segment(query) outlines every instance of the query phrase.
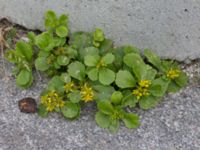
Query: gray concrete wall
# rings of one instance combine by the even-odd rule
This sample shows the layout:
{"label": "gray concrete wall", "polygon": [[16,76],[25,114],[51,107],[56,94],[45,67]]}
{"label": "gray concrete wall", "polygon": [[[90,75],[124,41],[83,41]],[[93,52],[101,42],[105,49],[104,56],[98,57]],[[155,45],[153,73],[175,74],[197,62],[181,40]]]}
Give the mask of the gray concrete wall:
{"label": "gray concrete wall", "polygon": [[128,44],[133,44],[140,48],[151,48],[161,56],[165,58],[174,58],[182,61],[191,59],[200,58],[200,0],[0,0],[0,18],[7,17],[14,22],[25,26],[31,29],[43,29],[43,15],[46,10],[51,9],[57,12],[58,14],[63,13],[69,14],[70,18],[70,26],[73,31],[81,30],[88,31],[92,31],[95,27],[99,27],[103,29],[108,37],[114,40],[117,45]]}

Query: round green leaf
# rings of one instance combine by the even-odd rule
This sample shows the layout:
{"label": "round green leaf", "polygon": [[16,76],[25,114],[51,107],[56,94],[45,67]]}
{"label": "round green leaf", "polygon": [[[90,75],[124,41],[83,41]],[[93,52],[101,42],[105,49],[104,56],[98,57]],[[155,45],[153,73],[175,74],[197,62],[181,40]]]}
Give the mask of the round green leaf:
{"label": "round green leaf", "polygon": [[118,131],[120,123],[119,124],[119,120],[115,119],[111,119],[109,127],[110,132],[115,133]]}
{"label": "round green leaf", "polygon": [[97,124],[102,128],[108,128],[110,124],[110,120],[108,115],[106,115],[99,111],[99,112],[96,113],[95,118]]}
{"label": "round green leaf", "polygon": [[91,79],[92,81],[96,81],[98,78],[98,70],[95,68],[93,68],[90,70],[89,71],[87,74],[90,80]]}
{"label": "round green leaf", "polygon": [[81,50],[85,49],[84,48],[92,46],[92,37],[90,33],[84,32],[75,32],[70,36],[70,40],[69,42],[71,46],[72,44],[72,47],[76,49],[81,53]]}
{"label": "round green leaf", "polygon": [[98,102],[102,100],[110,99],[111,94],[115,91],[113,87],[111,86],[96,85],[94,85],[93,88],[95,91],[95,95],[94,99]]}
{"label": "round green leaf", "polygon": [[155,107],[158,102],[159,102],[160,98],[156,97],[149,95],[151,96],[143,97],[139,100],[139,102],[140,108],[145,109],[149,109]]}
{"label": "round green leaf", "polygon": [[104,39],[104,34],[102,30],[98,28],[97,28],[94,33],[93,36],[95,41],[102,42]]}
{"label": "round green leaf", "polygon": [[55,76],[48,82],[48,86],[47,87],[49,91],[56,90],[54,91],[64,92],[64,88],[62,87],[64,87],[64,83],[60,78],[60,76]]}
{"label": "round green leaf", "polygon": [[24,70],[21,70],[17,77],[16,81],[17,85],[22,86],[24,86],[29,83],[30,80],[32,75],[31,72],[27,71],[29,70],[22,69]]}
{"label": "round green leaf", "polygon": [[65,25],[66,26],[68,22],[68,16],[67,16],[63,14],[59,17],[59,22],[61,25]]}
{"label": "round green leaf", "polygon": [[173,93],[178,92],[181,88],[175,81],[171,81],[169,84],[168,89],[167,88],[168,92],[172,92]]}
{"label": "round green leaf", "polygon": [[61,56],[63,55],[57,57],[57,63],[62,66],[66,66],[69,62],[70,61],[68,57],[66,56]]}
{"label": "round green leaf", "polygon": [[160,58],[154,53],[148,49],[145,49],[144,51],[144,55],[148,60],[152,65],[153,63],[153,66],[159,69],[160,69],[161,65],[162,65],[161,62]]}
{"label": "round green leaf", "polygon": [[88,55],[84,57],[84,61],[85,65],[93,67],[94,65],[95,67],[98,62],[100,58],[98,55]]}
{"label": "round green leaf", "polygon": [[112,105],[109,101],[105,100],[106,101],[100,101],[97,105],[98,109],[103,113],[109,115],[111,115],[114,111],[114,109]]}
{"label": "round green leaf", "polygon": [[95,41],[93,41],[93,44],[95,47],[99,47],[100,45],[100,43]]}
{"label": "round green leaf", "polygon": [[105,40],[101,42],[101,44],[102,45],[97,45],[97,48],[99,46],[99,52],[102,54],[104,54],[112,50],[113,46],[113,41],[109,39],[103,39]]}
{"label": "round green leaf", "polygon": [[36,35],[35,42],[35,43],[41,50],[50,51],[53,49],[54,45],[53,38],[51,34],[47,32],[43,32],[43,33],[37,36]]}
{"label": "round green leaf", "polygon": [[115,74],[112,70],[105,68],[101,69],[99,71],[99,80],[102,84],[107,85],[111,84],[115,79]]}
{"label": "round green leaf", "polygon": [[161,96],[164,94],[159,91],[162,91],[162,89],[161,85],[157,84],[153,84],[155,85],[152,85],[150,91],[152,95],[157,96]]}
{"label": "round green leaf", "polygon": [[78,55],[77,50],[74,49],[70,47],[67,48],[67,53],[69,58],[74,58]]}
{"label": "round green leaf", "polygon": [[56,26],[57,22],[57,18],[55,12],[54,12],[50,10],[46,12],[45,15],[45,27],[48,29],[50,26],[52,28]]}
{"label": "round green leaf", "polygon": [[48,57],[50,54],[50,52],[44,51],[39,51],[38,53],[38,57]]}
{"label": "round green leaf", "polygon": [[85,66],[81,63],[77,61],[76,61],[72,63],[68,66],[68,71],[69,75],[76,79],[81,80],[82,81],[85,77]]}
{"label": "round green leaf", "polygon": [[123,101],[123,106],[126,106],[124,107],[129,106],[131,108],[133,108],[137,105],[135,104],[139,102],[138,101],[135,96],[134,97],[131,91],[125,91],[123,94],[125,95],[122,101]]}
{"label": "round green leaf", "polygon": [[68,30],[66,26],[60,26],[56,28],[56,34],[60,37],[66,37],[68,34]]}
{"label": "round green leaf", "polygon": [[137,115],[129,113],[125,114],[123,119],[122,119],[125,124],[127,128],[135,128],[139,126],[140,125],[139,118]]}
{"label": "round green leaf", "polygon": [[132,68],[134,73],[138,80],[144,79],[142,77],[146,75],[147,69],[146,65],[140,55],[135,53],[129,53],[125,55],[123,59],[124,63],[128,66]]}
{"label": "round green leaf", "polygon": [[112,94],[111,99],[112,103],[116,105],[119,105],[121,103],[123,96],[121,92],[120,91],[116,91]]}
{"label": "round green leaf", "polygon": [[91,56],[98,55],[99,54],[99,50],[95,47],[91,46],[92,47],[87,47],[83,49],[80,51],[79,51],[81,59],[82,58],[83,58],[88,55],[93,55]]}
{"label": "round green leaf", "polygon": [[60,69],[61,67],[56,60],[53,64],[56,69]]}
{"label": "round green leaf", "polygon": [[77,90],[72,92],[68,95],[70,101],[74,103],[78,103],[81,99],[80,91]]}
{"label": "round green leaf", "polygon": [[116,75],[116,81],[115,81],[118,87],[123,88],[127,88],[134,87],[136,83],[136,82],[134,78],[130,72],[126,70],[120,70]]}
{"label": "round green leaf", "polygon": [[158,79],[153,80],[152,84],[150,88],[150,93],[155,96],[160,97],[162,97],[165,93],[166,92],[170,81],[169,80],[165,80],[161,78],[156,78]]}
{"label": "round green leaf", "polygon": [[144,62],[140,55],[136,53],[129,53],[125,55],[123,59],[124,63],[128,66],[130,67],[134,67],[136,64],[137,66],[141,64],[141,65],[145,63]]}
{"label": "round green leaf", "polygon": [[122,47],[124,52],[124,53],[128,54],[126,53],[135,53],[139,54],[140,53],[140,49],[139,49],[136,47],[130,45],[126,45]]}
{"label": "round green leaf", "polygon": [[67,103],[66,101],[64,105],[61,109],[61,111],[64,116],[65,117],[71,119],[72,119],[78,116],[79,115],[79,111],[80,109],[78,105],[74,103],[67,101]]}
{"label": "round green leaf", "polygon": [[24,85],[20,85],[16,84],[19,86],[24,89],[25,89],[31,86],[33,81],[33,79],[32,70],[30,73],[30,78],[28,83]]}
{"label": "round green leaf", "polygon": [[59,37],[54,37],[53,39],[53,43],[54,47],[61,47],[66,43],[66,39],[64,36],[63,38]]}
{"label": "round green leaf", "polygon": [[71,82],[71,78],[69,74],[65,73],[62,73],[60,77],[60,78],[63,82],[67,83]]}
{"label": "round green leaf", "polygon": [[44,57],[38,57],[35,61],[35,66],[37,70],[44,71],[48,70],[49,66],[50,67],[46,62],[46,58]]}
{"label": "round green leaf", "polygon": [[176,85],[177,84],[181,87],[185,87],[183,86],[187,85],[188,80],[188,76],[185,74],[187,73],[181,72],[179,77],[177,78],[175,78]]}
{"label": "round green leaf", "polygon": [[144,73],[141,75],[141,79],[153,80],[155,77],[157,73],[157,71],[150,66],[149,65],[145,65],[144,70],[147,70],[142,72]]}
{"label": "round green leaf", "polygon": [[102,57],[102,61],[106,64],[110,64],[114,61],[115,57],[112,53],[107,53],[106,55]]}
{"label": "round green leaf", "polygon": [[25,57],[26,60],[31,61],[32,59],[33,54],[33,50],[30,44],[26,43],[22,41],[18,41],[20,42],[17,42],[16,47],[16,52],[21,55]]}
{"label": "round green leaf", "polygon": [[33,82],[33,75],[31,71],[30,74],[31,76],[29,81],[26,85],[22,85],[21,87],[26,89],[27,88],[31,86]]}

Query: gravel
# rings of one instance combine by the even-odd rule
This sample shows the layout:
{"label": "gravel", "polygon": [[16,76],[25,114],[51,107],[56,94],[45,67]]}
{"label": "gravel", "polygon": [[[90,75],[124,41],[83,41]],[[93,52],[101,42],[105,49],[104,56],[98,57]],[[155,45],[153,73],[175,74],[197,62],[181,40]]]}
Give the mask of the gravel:
{"label": "gravel", "polygon": [[[53,113],[44,119],[39,117],[37,114],[29,114],[21,113],[18,107],[18,100],[19,100],[25,97],[34,97],[39,103],[39,96],[41,91],[45,86],[47,80],[40,81],[38,75],[35,74],[36,81],[30,89],[26,90],[21,90],[16,87],[14,77],[11,76],[11,65],[6,65],[7,70],[4,76],[4,69],[0,69],[0,150],[69,150],[67,149],[78,150],[124,150],[200,150],[200,89],[197,84],[198,82],[193,83],[193,77],[199,75],[200,65],[200,61],[195,64],[184,66],[185,70],[190,75],[190,83],[186,88],[175,94],[170,94],[166,95],[162,102],[154,109],[146,111],[136,110],[141,119],[141,125],[139,128],[131,130],[122,126],[117,134],[111,134],[106,130],[99,128],[94,121],[95,107],[92,105],[87,106],[82,113],[81,117],[75,121],[66,120],[59,115]],[[0,61],[0,68],[2,68],[2,64]]]}

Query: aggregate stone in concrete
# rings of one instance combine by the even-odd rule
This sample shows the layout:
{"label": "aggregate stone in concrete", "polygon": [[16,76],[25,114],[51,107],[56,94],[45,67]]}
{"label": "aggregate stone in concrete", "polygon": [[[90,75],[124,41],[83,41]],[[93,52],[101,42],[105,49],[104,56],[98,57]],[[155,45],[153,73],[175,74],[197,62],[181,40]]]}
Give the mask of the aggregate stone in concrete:
{"label": "aggregate stone in concrete", "polygon": [[200,7],[200,0],[0,0],[0,18],[5,17],[16,23],[23,25],[31,29],[44,29],[43,24],[43,15],[45,11],[50,9],[56,11],[58,14],[65,13],[69,14],[70,22],[70,28],[74,31],[80,30],[89,31],[93,31],[95,27],[99,27],[103,29],[108,37],[114,40],[117,45],[126,44],[132,44],[142,49],[145,48],[149,48],[155,51],[161,56],[165,58],[172,58],[183,61],[187,61],[196,58],[200,58]]}
{"label": "aggregate stone in concrete", "polygon": [[[91,104],[84,108],[79,119],[75,121],[66,120],[59,115],[53,113],[46,118],[41,118],[36,114],[29,114],[21,113],[18,107],[18,100],[19,100],[25,97],[34,97],[39,104],[39,96],[41,91],[45,86],[47,80],[40,80],[38,75],[34,74],[36,82],[34,84],[29,90],[21,90],[15,86],[15,81],[11,74],[10,65],[6,66],[6,77],[3,69],[0,72],[0,150],[200,150],[200,88],[191,82],[186,88],[175,94],[168,94],[156,108],[147,111],[135,110],[135,112],[141,117],[141,125],[139,128],[131,130],[126,128],[122,125],[118,133],[116,134],[112,134],[105,130],[98,127],[94,121],[94,117],[96,108]],[[192,65],[187,71],[196,71]],[[0,63],[0,68],[3,68],[1,62]]]}

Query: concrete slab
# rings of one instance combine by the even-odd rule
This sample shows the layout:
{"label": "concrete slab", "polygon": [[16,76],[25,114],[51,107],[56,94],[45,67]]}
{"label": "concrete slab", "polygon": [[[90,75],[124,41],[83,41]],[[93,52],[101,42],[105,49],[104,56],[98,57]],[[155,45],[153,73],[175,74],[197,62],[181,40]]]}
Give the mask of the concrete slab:
{"label": "concrete slab", "polygon": [[46,10],[50,9],[55,10],[58,14],[63,13],[68,13],[70,17],[70,24],[72,31],[82,30],[87,31],[92,31],[96,27],[104,28],[103,29],[108,37],[114,40],[117,45],[126,44],[132,44],[137,46],[140,48],[148,48],[152,49],[164,58],[174,58],[182,61],[190,59],[200,58],[200,1],[196,0],[155,0],[151,1],[145,0],[8,0],[0,0],[0,18],[7,17],[14,22],[23,25],[28,28],[33,29],[43,29],[43,15]]}
{"label": "concrete slab", "polygon": [[[133,110],[141,117],[141,125],[139,128],[131,130],[126,128],[122,125],[118,133],[116,134],[112,134],[105,130],[98,127],[95,122],[94,117],[96,109],[93,105],[88,105],[82,109],[81,116],[78,120],[72,121],[66,120],[60,115],[52,113],[46,118],[41,118],[36,114],[29,114],[21,113],[18,107],[18,100],[19,100],[25,97],[34,97],[39,104],[39,94],[46,85],[46,79],[41,82],[35,73],[34,76],[36,80],[34,84],[30,89],[22,91],[15,86],[15,79],[11,75],[11,65],[6,65],[7,71],[7,76],[2,75],[4,74],[0,70],[0,150],[200,150],[200,105],[199,98],[200,88],[193,85],[192,80],[193,72],[197,73],[197,66],[193,65],[186,70],[190,76],[190,83],[188,87],[175,94],[168,94],[156,108],[146,111],[135,109]],[[0,68],[2,68],[2,64],[0,59]]]}

